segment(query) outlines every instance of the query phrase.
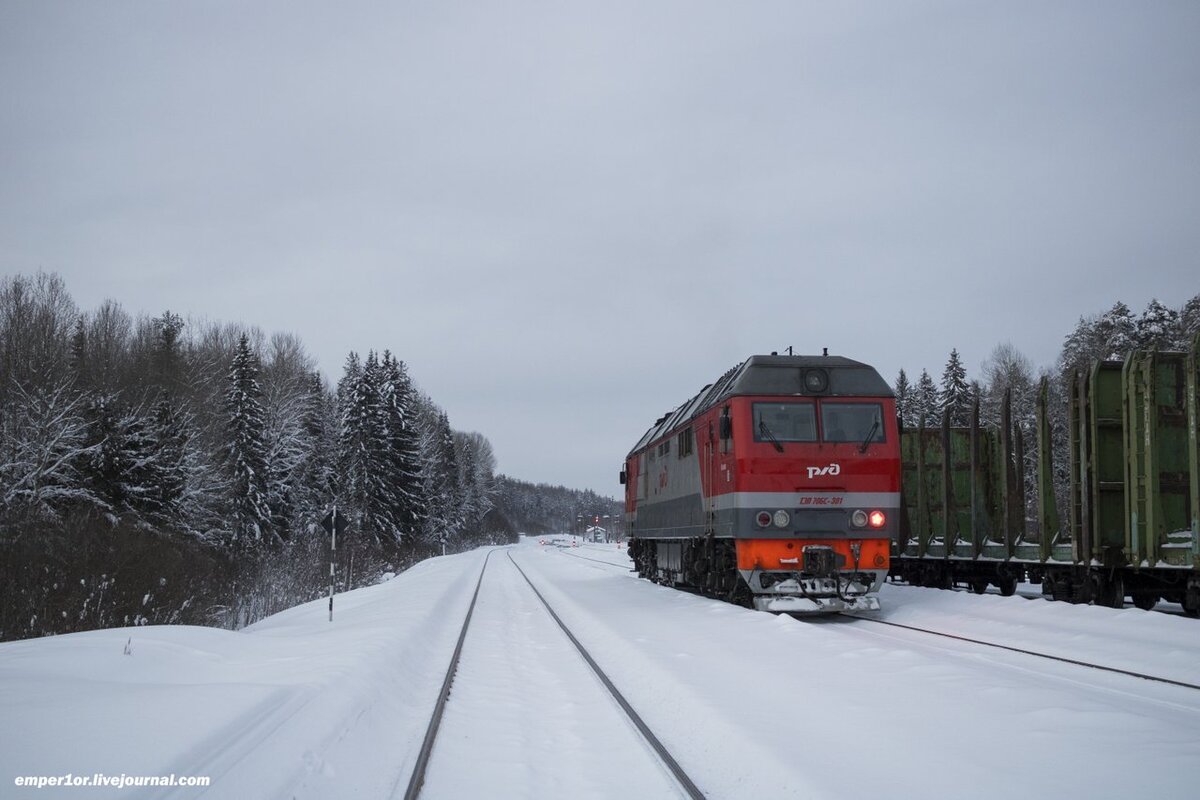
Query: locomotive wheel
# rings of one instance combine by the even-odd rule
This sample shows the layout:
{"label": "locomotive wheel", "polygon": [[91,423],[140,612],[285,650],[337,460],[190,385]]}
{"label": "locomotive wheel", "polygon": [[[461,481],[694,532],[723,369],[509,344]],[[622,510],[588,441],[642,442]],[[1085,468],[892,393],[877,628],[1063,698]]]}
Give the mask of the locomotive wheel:
{"label": "locomotive wheel", "polygon": [[726,599],[730,603],[748,608],[753,608],[753,599],[752,594],[748,586],[744,582],[738,579]]}

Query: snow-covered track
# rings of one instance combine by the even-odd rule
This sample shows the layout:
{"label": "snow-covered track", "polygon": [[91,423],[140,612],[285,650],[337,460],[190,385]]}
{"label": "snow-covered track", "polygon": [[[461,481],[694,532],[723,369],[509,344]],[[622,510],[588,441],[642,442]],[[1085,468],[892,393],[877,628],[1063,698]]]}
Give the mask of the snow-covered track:
{"label": "snow-covered track", "polygon": [[492,552],[489,552],[485,558],[453,654],[420,750],[404,795],[405,800],[414,800],[419,794],[425,778],[425,773],[441,722],[462,651],[466,636]]}
{"label": "snow-covered track", "polygon": [[609,677],[580,642],[513,558],[510,551],[508,557],[554,621],[571,642],[647,743],[654,751],[688,797],[694,800],[705,800],[705,796],[649,727],[616,687]]}
{"label": "snow-covered track", "polygon": [[1200,690],[1200,684],[1192,683],[1148,674],[1136,671],[1098,664],[998,643],[891,621],[856,615],[842,614],[840,616],[859,621],[894,627],[916,632],[998,649],[1101,671],[1109,672],[1189,689]]}
{"label": "snow-covered track", "polygon": [[631,573],[636,572],[631,567],[607,560],[595,558],[574,553],[561,549],[561,553],[568,556],[601,564],[621,570],[622,572]]}

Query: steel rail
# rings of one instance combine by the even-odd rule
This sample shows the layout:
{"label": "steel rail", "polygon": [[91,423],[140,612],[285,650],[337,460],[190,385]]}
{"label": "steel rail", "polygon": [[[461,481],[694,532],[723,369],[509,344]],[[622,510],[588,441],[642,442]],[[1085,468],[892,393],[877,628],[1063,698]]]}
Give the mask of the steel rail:
{"label": "steel rail", "polygon": [[626,572],[636,572],[635,568],[599,559],[572,553],[565,549],[559,549],[562,554],[572,557],[595,562],[619,569]]}
{"label": "steel rail", "polygon": [[508,552],[508,557],[550,615],[577,650],[647,742],[672,774],[681,787],[692,800],[706,800],[705,796],[619,691],[597,663],[564,623],[530,579]]}
{"label": "steel rail", "polygon": [[491,554],[496,551],[488,551],[483,565],[449,665],[420,750],[404,795],[404,800],[415,800],[419,794],[424,782],[425,774],[459,661],[468,629]]}
{"label": "steel rail", "polygon": [[1078,660],[972,638],[918,627],[905,624],[862,616],[838,613],[846,618],[880,624],[995,648],[1027,655],[1094,669],[1196,690],[1200,690],[1200,685],[1119,668],[1106,666]]}

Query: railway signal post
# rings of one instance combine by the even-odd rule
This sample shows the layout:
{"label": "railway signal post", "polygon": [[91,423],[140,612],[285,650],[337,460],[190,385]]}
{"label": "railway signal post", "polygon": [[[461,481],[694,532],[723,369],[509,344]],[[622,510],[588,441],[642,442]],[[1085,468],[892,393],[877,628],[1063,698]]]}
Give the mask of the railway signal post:
{"label": "railway signal post", "polygon": [[336,556],[336,542],[338,533],[344,533],[347,524],[344,515],[340,514],[335,504],[322,520],[321,524],[325,531],[331,535],[330,567],[329,602],[329,622],[333,621],[333,603]]}

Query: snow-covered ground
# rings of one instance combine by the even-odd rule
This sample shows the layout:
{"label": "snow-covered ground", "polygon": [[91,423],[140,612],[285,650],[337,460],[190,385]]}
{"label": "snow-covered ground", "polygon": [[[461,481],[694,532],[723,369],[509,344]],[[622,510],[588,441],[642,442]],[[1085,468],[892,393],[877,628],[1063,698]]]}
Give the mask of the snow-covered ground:
{"label": "snow-covered ground", "polygon": [[[422,797],[676,797],[667,778],[520,577],[505,551],[512,555],[708,797],[1041,796],[1192,798],[1200,786],[1200,692],[844,618],[804,621],[758,613],[636,580],[618,545],[540,546],[535,539],[492,554]],[[176,790],[177,797],[386,798],[404,789],[486,550],[430,560],[382,585],[338,596],[332,625],[323,601],[295,608],[239,632],[169,626],[92,632],[0,645],[0,797],[160,797],[161,790],[31,789],[14,786],[19,776],[168,775],[209,776],[210,788]],[[1200,684],[1200,622],[1175,616],[888,585],[880,618]]]}

